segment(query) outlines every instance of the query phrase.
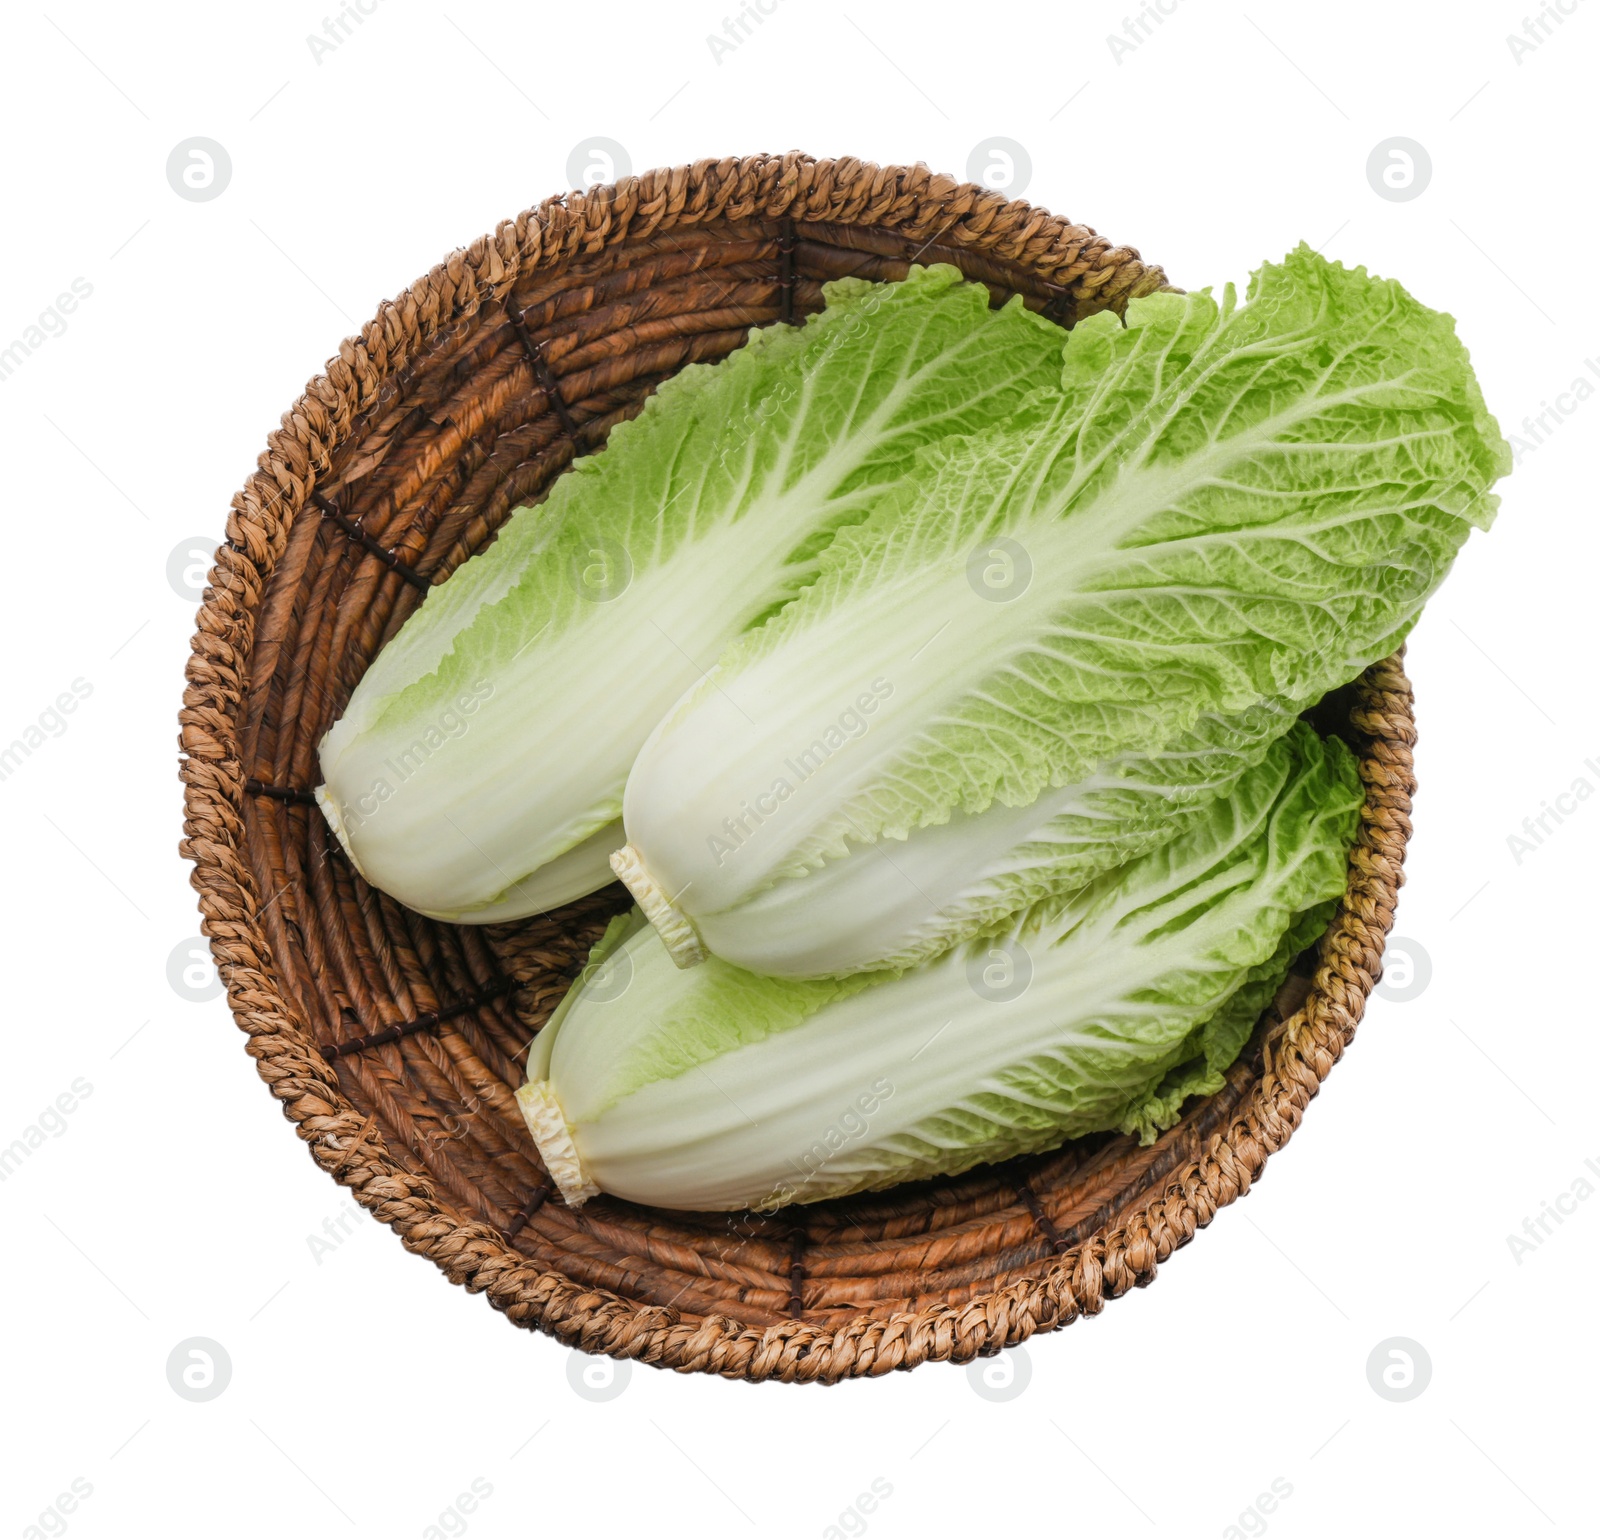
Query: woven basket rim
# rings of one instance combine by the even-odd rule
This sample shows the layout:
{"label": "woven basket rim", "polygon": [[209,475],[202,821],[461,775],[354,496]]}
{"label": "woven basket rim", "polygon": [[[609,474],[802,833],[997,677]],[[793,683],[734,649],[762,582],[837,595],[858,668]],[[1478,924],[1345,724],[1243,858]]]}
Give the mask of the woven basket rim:
{"label": "woven basket rim", "polygon": [[513,1318],[583,1350],[732,1378],[828,1382],[946,1359],[964,1363],[1064,1325],[1154,1277],[1157,1265],[1247,1189],[1269,1155],[1288,1141],[1311,1097],[1350,1041],[1378,972],[1384,939],[1392,922],[1409,823],[1414,725],[1401,654],[1371,667],[1357,685],[1352,721],[1367,741],[1360,764],[1368,795],[1347,886],[1304,1006],[1267,1035],[1263,1072],[1224,1127],[1154,1192],[1033,1275],[981,1294],[960,1308],[943,1304],[826,1327],[798,1320],[760,1329],[714,1313],[686,1322],[671,1307],[642,1306],[529,1261],[489,1224],[459,1221],[440,1200],[432,1182],[391,1155],[382,1133],[349,1102],[281,985],[244,850],[245,778],[239,729],[257,621],[289,528],[378,394],[444,328],[507,296],[519,275],[673,226],[709,221],[802,216],[811,222],[892,224],[891,211],[907,198],[957,209],[935,237],[948,243],[977,242],[998,219],[1025,221],[1035,276],[1053,278],[1066,240],[1095,242],[1092,280],[1124,291],[1156,270],[1068,219],[918,166],[879,166],[853,159],[826,161],[794,153],[695,162],[548,199],[443,260],[345,342],[286,414],[233,504],[197,620],[180,723],[181,777],[185,785],[184,841],[211,948],[251,1056],[318,1163],[414,1250]]}

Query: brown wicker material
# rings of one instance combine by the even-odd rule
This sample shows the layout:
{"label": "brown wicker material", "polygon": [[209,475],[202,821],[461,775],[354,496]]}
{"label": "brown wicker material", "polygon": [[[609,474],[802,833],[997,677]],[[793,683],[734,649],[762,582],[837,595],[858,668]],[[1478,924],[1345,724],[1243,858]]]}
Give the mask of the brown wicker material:
{"label": "brown wicker material", "polygon": [[1002,297],[1015,292],[1063,323],[1164,286],[1162,272],[1082,226],[925,169],[792,155],[697,163],[546,201],[444,261],[348,341],[282,421],[233,507],[198,620],[181,719],[188,855],[210,942],[250,1054],[317,1161],[405,1243],[512,1318],[586,1350],[754,1380],[828,1381],[988,1353],[1065,1324],[1154,1277],[1158,1264],[1248,1188],[1350,1041],[1379,968],[1409,830],[1413,730],[1409,686],[1396,657],[1321,708],[1359,750],[1368,799],[1347,893],[1313,974],[1292,979],[1220,1091],[1149,1149],[1110,1136],[952,1180],[762,1217],[670,1214],[602,1197],[575,1212],[553,1195],[514,1102],[529,1035],[565,990],[606,918],[627,903],[620,886],[528,923],[473,930],[424,921],[357,878],[305,793],[317,782],[315,746],[373,656],[436,582],[686,361],[720,358],[758,326],[818,309],[822,281],[846,273],[898,278],[912,260],[953,262]]}

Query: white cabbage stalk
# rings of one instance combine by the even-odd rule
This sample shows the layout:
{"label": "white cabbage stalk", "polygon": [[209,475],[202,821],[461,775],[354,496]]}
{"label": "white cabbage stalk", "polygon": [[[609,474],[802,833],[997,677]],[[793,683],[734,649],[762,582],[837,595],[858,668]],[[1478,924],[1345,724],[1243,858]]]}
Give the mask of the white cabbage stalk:
{"label": "white cabbage stalk", "polygon": [[601,1191],[646,1204],[689,1210],[772,1209],[964,1170],[1111,1128],[1151,1138],[1175,1121],[1187,1096],[1213,1093],[1297,954],[1321,933],[1343,884],[1362,793],[1350,751],[1299,722],[1184,834],[1071,895],[1035,907],[1000,939],[966,945],[907,973],[793,982],[752,974],[715,958],[697,970],[678,970],[638,911],[613,923],[581,980],[535,1040],[519,1102],[553,1180],[574,1205]]}
{"label": "white cabbage stalk", "polygon": [[[1449,319],[1419,305],[1396,284],[1329,263],[1304,248],[1256,274],[1247,303],[1162,293],[1130,302],[1125,327],[1108,314],[1085,319],[1065,338],[1063,371],[1047,419],[937,444],[865,521],[841,532],[821,558],[818,580],[778,615],[740,639],[659,723],[633,764],[623,807],[629,843],[612,861],[680,963],[693,963],[738,921],[740,956],[780,955],[784,941],[761,936],[761,919],[808,935],[803,968],[826,974],[893,960],[906,933],[959,938],[936,885],[919,914],[900,915],[874,959],[851,928],[869,929],[882,871],[857,855],[878,847],[889,861],[925,831],[1103,778],[1112,765],[1179,747],[1202,718],[1251,711],[1265,701],[1312,701],[1397,648],[1473,527],[1487,527],[1498,502],[1488,489],[1511,461]],[[816,879],[832,917],[774,890]],[[996,812],[999,846],[1018,826]],[[982,904],[961,923],[993,922]]]}
{"label": "white cabbage stalk", "polygon": [[435,589],[377,657],[320,747],[319,805],[356,866],[370,882],[420,912],[446,920],[477,922],[524,917],[606,885],[628,767],[654,723],[742,630],[778,609],[815,578],[817,557],[838,527],[859,520],[930,442],[1015,418],[1058,377],[1061,330],[1015,303],[992,312],[987,289],[938,266],[886,285],[848,279],[825,286],[827,309],[802,325],[766,328],[718,365],[691,365],[663,384],[636,419],[613,428],[604,453],[578,460],[539,507],[515,512],[493,544]]}
{"label": "white cabbage stalk", "polygon": [[948,823],[912,829],[905,839],[851,845],[848,854],[800,877],[765,888],[741,903],[694,919],[695,938],[718,957],[744,968],[790,979],[904,968],[931,959],[964,938],[1000,928],[1006,920],[1052,893],[1066,893],[1176,836],[1202,816],[1294,721],[1294,709],[1270,701],[1236,718],[1203,717],[1180,742],[1155,753],[1122,756],[1086,779],[1046,793],[1026,808],[995,804],[977,815],[953,814]]}

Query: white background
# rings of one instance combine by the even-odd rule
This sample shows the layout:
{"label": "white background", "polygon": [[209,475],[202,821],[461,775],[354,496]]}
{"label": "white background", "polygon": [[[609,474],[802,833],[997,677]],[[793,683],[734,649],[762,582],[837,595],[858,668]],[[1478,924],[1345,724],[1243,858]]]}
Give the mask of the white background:
{"label": "white background", "polygon": [[[196,598],[168,583],[170,553],[220,538],[226,506],[282,412],[343,337],[446,252],[568,183],[570,156],[596,134],[624,145],[634,168],[789,147],[965,171],[976,146],[999,135],[1027,149],[1026,197],[1136,246],[1187,287],[1238,279],[1301,239],[1396,278],[1455,317],[1508,434],[1600,361],[1600,302],[1592,278],[1595,67],[1600,7],[1578,1],[1554,38],[1514,54],[1528,5],[1179,3],[1133,47],[1108,47],[1135,2],[974,7],[787,0],[720,59],[706,43],[732,2],[553,7],[387,0],[320,61],[308,45],[330,0],[269,6],[79,5],[10,13],[0,118],[7,189],[0,346],[82,277],[93,293],[0,384],[5,556],[0,742],[21,733],[79,678],[93,693],[0,787],[7,955],[0,1147],[26,1132],[79,1077],[93,1087],[0,1186],[5,1245],[0,1533],[99,1536],[529,1534],[824,1535],[875,1478],[893,1490],[863,1522],[872,1536],[1098,1530],[1159,1536],[1592,1533],[1599,1192],[1520,1257],[1507,1239],[1600,1160],[1593,968],[1600,797],[1584,803],[1519,863],[1507,838],[1581,776],[1600,789],[1595,686],[1595,401],[1522,455],[1494,531],[1474,538],[1413,638],[1422,788],[1398,931],[1410,939],[1348,1056],[1260,1186],[1131,1298],[982,1371],[1025,1388],[1000,1401],[948,1364],[824,1391],[633,1370],[612,1400],[580,1395],[566,1349],[513,1328],[363,1216],[320,1258],[309,1244],[349,1203],[311,1164],[253,1069],[222,998],[192,1004],[168,985],[168,960],[199,924],[178,843],[175,719]],[[221,197],[186,202],[167,183],[168,152],[192,135],[224,144],[233,172]],[[225,1392],[196,1404],[168,1386],[168,1354],[191,1336],[222,1344],[232,1364]],[[1432,177],[1419,197],[1393,202],[1368,183],[1368,154],[1395,135],[1426,147]],[[1420,1343],[1433,1366],[1425,1392],[1400,1404],[1374,1393],[1367,1358],[1388,1337]],[[92,1490],[68,1515],[40,1519],[75,1478]],[[1276,1478],[1293,1490],[1266,1516],[1241,1517]],[[475,1478],[491,1495],[442,1519]]]}

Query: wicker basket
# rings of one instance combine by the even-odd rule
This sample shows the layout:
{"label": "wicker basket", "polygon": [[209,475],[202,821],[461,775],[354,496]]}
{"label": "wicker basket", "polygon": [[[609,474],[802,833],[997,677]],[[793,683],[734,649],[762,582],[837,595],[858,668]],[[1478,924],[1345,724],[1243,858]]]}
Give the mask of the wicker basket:
{"label": "wicker basket", "polygon": [[555,1197],[513,1101],[529,1036],[558,1000],[625,892],[616,886],[544,919],[474,930],[428,922],[362,883],[311,804],[316,745],[374,654],[438,582],[684,363],[724,356],[750,329],[819,309],[821,282],[848,273],[895,279],[915,260],[952,262],[1002,297],[1015,293],[1062,324],[1164,286],[1163,272],[1079,225],[925,169],[791,155],[696,163],[549,200],[447,259],[347,341],[284,418],[233,507],[199,615],[181,721],[188,855],[210,942],[249,1052],[318,1163],[415,1251],[511,1317],[586,1350],[738,1378],[826,1381],[989,1353],[1069,1322],[1155,1276],[1158,1264],[1248,1188],[1350,1040],[1379,967],[1409,831],[1413,718],[1398,657],[1319,707],[1319,722],[1356,746],[1368,796],[1345,899],[1316,956],[1304,959],[1217,1095],[1190,1105],[1182,1122],[1149,1149],[1110,1135],[953,1180],[761,1217],[666,1213],[603,1197],[574,1212]]}

